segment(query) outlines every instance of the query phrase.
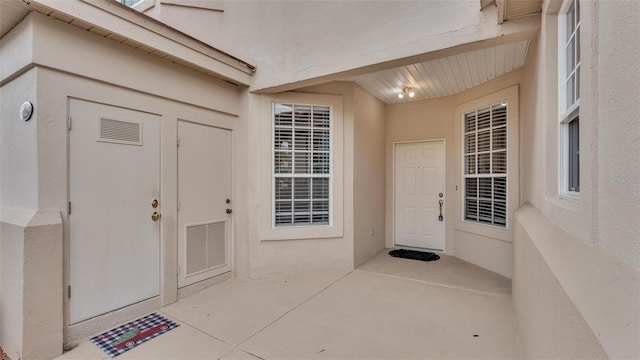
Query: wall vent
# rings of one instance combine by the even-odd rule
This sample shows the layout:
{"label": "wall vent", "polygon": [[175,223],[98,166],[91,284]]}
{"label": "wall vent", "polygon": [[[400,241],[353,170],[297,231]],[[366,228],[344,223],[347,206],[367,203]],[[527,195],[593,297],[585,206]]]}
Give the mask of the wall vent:
{"label": "wall vent", "polygon": [[142,145],[142,124],[140,123],[130,122],[105,118],[99,118],[98,129],[98,141],[123,144],[136,145]]}
{"label": "wall vent", "polygon": [[190,276],[215,268],[226,265],[226,221],[203,224],[193,225],[186,226],[186,276]]}

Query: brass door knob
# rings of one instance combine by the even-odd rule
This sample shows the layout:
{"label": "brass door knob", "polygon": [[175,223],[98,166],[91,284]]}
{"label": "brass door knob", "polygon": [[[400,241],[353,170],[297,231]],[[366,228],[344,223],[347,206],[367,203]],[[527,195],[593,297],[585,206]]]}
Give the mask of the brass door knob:
{"label": "brass door knob", "polygon": [[153,212],[152,216],[151,214],[151,219],[154,221],[158,221],[159,217],[160,219],[160,214],[157,212]]}
{"label": "brass door knob", "polygon": [[151,203],[152,208],[157,208],[159,203],[157,199],[153,199]]}

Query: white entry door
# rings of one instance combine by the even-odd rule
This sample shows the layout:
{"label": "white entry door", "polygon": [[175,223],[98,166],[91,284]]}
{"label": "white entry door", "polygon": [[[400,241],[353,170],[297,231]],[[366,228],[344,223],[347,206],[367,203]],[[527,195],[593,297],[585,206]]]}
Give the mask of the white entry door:
{"label": "white entry door", "polygon": [[[435,141],[431,142],[405,143],[395,145],[395,245],[444,251],[445,242],[444,210],[445,200],[444,194],[445,184],[445,150],[443,141]],[[439,217],[441,213],[440,206],[442,200],[442,222]]]}
{"label": "white entry door", "polygon": [[178,125],[179,146],[178,151],[178,198],[179,202],[178,225],[179,288],[227,272],[231,270],[231,217],[232,201],[231,196],[232,134],[230,130],[179,120]]}
{"label": "white entry door", "polygon": [[70,203],[69,225],[70,247],[69,259],[71,295],[70,300],[70,325],[159,295],[159,219],[152,220],[152,214],[160,211],[160,206],[153,208],[151,204],[155,198],[159,203],[160,177],[159,156],[160,116],[79,100],[70,100],[71,126],[69,140],[69,181]]}

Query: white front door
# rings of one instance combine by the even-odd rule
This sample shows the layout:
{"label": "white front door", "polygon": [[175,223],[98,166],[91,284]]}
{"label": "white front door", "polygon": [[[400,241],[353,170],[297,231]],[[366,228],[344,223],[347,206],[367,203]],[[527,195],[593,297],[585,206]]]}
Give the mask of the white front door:
{"label": "white front door", "polygon": [[232,134],[230,130],[179,120],[178,125],[179,146],[178,151],[178,198],[179,202],[178,223],[179,288],[227,272],[231,270],[231,217],[230,212],[233,204],[231,198]]}
{"label": "white front door", "polygon": [[154,198],[159,201],[160,179],[160,120],[159,116],[106,105],[71,99],[70,104],[70,114],[72,121],[69,138],[69,192],[70,196],[69,233],[69,260],[71,295],[70,300],[70,325],[159,295],[159,234],[160,220],[154,221],[152,215],[154,211],[160,213],[160,206],[153,208],[151,204]]}
{"label": "white front door", "polygon": [[[431,142],[401,143],[395,145],[395,212],[394,216],[395,240],[395,245],[444,251],[445,242],[444,210],[445,200],[444,196],[445,182],[445,154],[444,141],[433,141]],[[442,201],[442,209],[440,209],[440,201]]]}

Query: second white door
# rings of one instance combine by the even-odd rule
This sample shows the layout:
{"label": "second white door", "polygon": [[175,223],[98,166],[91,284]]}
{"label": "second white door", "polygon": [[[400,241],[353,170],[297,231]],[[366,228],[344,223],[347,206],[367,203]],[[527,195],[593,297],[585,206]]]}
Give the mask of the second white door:
{"label": "second white door", "polygon": [[178,199],[179,203],[178,224],[179,288],[227,272],[231,270],[231,217],[232,201],[231,197],[232,143],[232,134],[230,130],[184,121],[178,121],[179,144],[178,153]]}
{"label": "second white door", "polygon": [[445,154],[444,141],[431,141],[429,142],[403,143],[395,145],[395,207],[394,241],[396,246],[402,246],[443,251],[445,243],[444,207],[445,203],[444,191],[445,185]]}

